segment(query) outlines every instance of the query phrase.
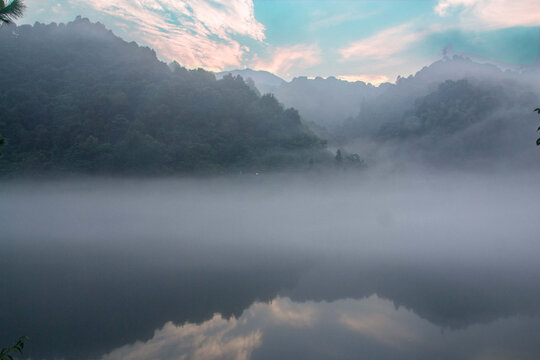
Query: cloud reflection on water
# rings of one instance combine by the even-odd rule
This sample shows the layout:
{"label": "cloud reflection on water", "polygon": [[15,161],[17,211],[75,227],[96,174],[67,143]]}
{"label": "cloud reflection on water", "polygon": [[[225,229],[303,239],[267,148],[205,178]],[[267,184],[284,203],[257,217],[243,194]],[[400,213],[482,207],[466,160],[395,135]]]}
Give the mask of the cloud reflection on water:
{"label": "cloud reflection on water", "polygon": [[[229,359],[233,360],[290,358],[319,359],[329,358],[330,353],[345,359],[371,358],[385,359],[533,359],[540,346],[534,344],[534,338],[540,329],[540,319],[515,316],[457,330],[444,330],[402,307],[395,307],[391,301],[373,295],[359,300],[346,299],[329,302],[295,302],[287,298],[277,298],[268,303],[256,302],[238,318],[233,317],[226,319],[217,313],[209,320],[199,324],[187,323],[178,326],[169,322],[159,329],[150,340],[123,346],[103,356],[102,360],[189,359],[205,360],[216,359]],[[500,344],[492,343],[494,338],[502,339]],[[288,339],[287,343],[282,342],[284,337]]]}
{"label": "cloud reflection on water", "polygon": [[[365,173],[361,176],[341,174],[335,177],[267,176],[204,180],[129,180],[97,179],[35,183],[5,183],[0,186],[0,226],[3,235],[0,244],[0,289],[11,296],[0,298],[0,343],[10,343],[11,334],[28,334],[33,340],[27,356],[38,359],[93,359],[122,350],[124,358],[154,348],[148,358],[170,358],[162,347],[179,356],[251,357],[257,359],[326,359],[330,358],[427,359],[535,358],[540,351],[539,328],[540,296],[538,249],[537,174],[429,174],[393,177]],[[186,340],[186,326],[198,336]]]}
{"label": "cloud reflection on water", "polygon": [[260,346],[262,333],[258,331],[254,331],[243,334],[234,334],[238,329],[238,320],[233,317],[225,320],[220,314],[215,314],[211,319],[200,324],[187,323],[178,327],[171,322],[166,323],[163,328],[155,331],[153,338],[145,342],[139,342],[119,348],[104,356],[102,360],[128,359],[132,360],[145,359],[189,359],[200,360],[225,359],[248,360],[254,348]]}

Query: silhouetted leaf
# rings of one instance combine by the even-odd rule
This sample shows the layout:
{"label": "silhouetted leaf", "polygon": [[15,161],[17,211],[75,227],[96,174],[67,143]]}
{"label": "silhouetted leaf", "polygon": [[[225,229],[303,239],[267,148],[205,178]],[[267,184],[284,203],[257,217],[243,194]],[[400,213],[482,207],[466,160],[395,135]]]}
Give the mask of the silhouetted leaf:
{"label": "silhouetted leaf", "polygon": [[539,146],[540,146],[540,137],[538,140],[537,138],[536,145]]}

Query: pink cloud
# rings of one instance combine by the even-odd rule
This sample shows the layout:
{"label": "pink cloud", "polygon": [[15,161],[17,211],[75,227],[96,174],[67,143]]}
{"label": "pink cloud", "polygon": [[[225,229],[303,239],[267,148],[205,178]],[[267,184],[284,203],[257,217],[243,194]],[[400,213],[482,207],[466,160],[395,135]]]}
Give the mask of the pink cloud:
{"label": "pink cloud", "polygon": [[[96,0],[89,2],[82,0],[72,0],[105,14],[113,16],[128,25],[128,32],[135,38],[140,39],[153,48],[166,60],[175,60],[188,67],[202,67],[212,70],[220,70],[230,66],[240,66],[243,57],[249,49],[234,39],[235,35],[246,36],[258,41],[263,41],[265,37],[265,27],[255,19],[253,0],[144,0],[119,0],[112,2],[105,0]],[[173,16],[179,19],[174,21]]]}
{"label": "pink cloud", "polygon": [[289,47],[276,48],[273,53],[270,60],[256,60],[252,68],[259,70],[265,70],[285,77],[289,77],[292,69],[298,70],[305,69],[320,63],[320,49],[315,45],[308,45],[300,44]]}
{"label": "pink cloud", "polygon": [[540,25],[540,2],[537,0],[514,0],[510,2],[506,0],[440,0],[435,8],[435,12],[441,16],[445,16],[454,11],[458,11],[465,26],[484,27],[490,29],[505,28],[519,26],[536,26]]}
{"label": "pink cloud", "polygon": [[258,330],[241,334],[234,334],[238,331],[239,321],[234,318],[226,319],[216,313],[213,318],[200,324],[187,323],[182,325],[175,325],[171,322],[166,323],[163,328],[156,330],[153,337],[146,342],[138,342],[118,348],[103,356],[101,360],[116,360],[125,359],[136,360],[159,359],[180,359],[215,360],[224,359],[247,360],[251,357],[251,353],[261,345],[262,332]]}
{"label": "pink cloud", "polygon": [[389,79],[386,75],[372,74],[361,74],[357,75],[344,75],[336,76],[337,78],[345,81],[352,82],[361,81],[366,83],[370,83],[376,86],[389,81]]}
{"label": "pink cloud", "polygon": [[345,48],[341,49],[340,53],[344,59],[363,59],[367,58],[372,59],[384,59],[405,50],[411,45],[419,41],[431,32],[426,30],[422,31],[415,29],[411,23],[407,23],[398,26],[386,29],[367,38],[354,42]]}

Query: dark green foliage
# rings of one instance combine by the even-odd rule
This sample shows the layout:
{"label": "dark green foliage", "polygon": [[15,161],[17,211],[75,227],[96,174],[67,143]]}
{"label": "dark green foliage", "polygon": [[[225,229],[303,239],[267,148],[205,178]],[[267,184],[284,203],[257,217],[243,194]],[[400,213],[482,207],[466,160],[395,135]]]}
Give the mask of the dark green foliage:
{"label": "dark green foliage", "polygon": [[338,149],[335,156],[335,160],[338,164],[342,163],[343,159],[341,152],[341,151],[342,150]]}
{"label": "dark green foliage", "polygon": [[[2,136],[1,132],[0,134],[0,148],[5,145],[6,141]],[[0,151],[0,156],[1,158],[2,154]]]}
{"label": "dark green foliage", "polygon": [[24,172],[63,171],[89,173],[142,174],[164,174],[200,170],[241,169],[255,168],[259,170],[308,162],[313,153],[322,151],[323,143],[302,124],[298,112],[293,109],[284,109],[272,95],[259,96],[239,77],[227,76],[217,81],[212,73],[201,70],[188,70],[176,64],[169,66],[157,60],[153,51],[119,39],[101,25],[79,18],[70,24],[1,27],[0,44],[4,54],[0,59],[0,66],[11,69],[0,74],[0,80],[3,86],[0,90],[0,130],[10,142],[0,163],[0,172]]}
{"label": "dark green foliage", "polygon": [[[538,138],[536,142],[536,145],[539,146],[540,146],[540,138]],[[536,108],[534,111],[538,113],[540,116],[540,108]],[[538,127],[537,132],[540,131],[540,127]]]}
{"label": "dark green foliage", "polygon": [[381,129],[380,137],[385,138],[397,137],[402,139],[414,136],[423,136],[428,134],[445,136],[455,133],[468,127],[479,121],[496,108],[508,101],[501,87],[484,86],[474,85],[466,80],[453,81],[449,80],[440,84],[437,90],[425,96],[418,99],[415,103],[413,110],[406,112],[400,120],[388,124]]}
{"label": "dark green foliage", "polygon": [[25,8],[25,6],[22,0],[12,0],[7,6],[4,0],[0,0],[0,23],[12,23],[14,19],[21,17]]}
{"label": "dark green foliage", "polygon": [[0,360],[13,360],[14,358],[12,354],[17,354],[22,355],[25,343],[24,342],[29,339],[28,338],[27,336],[21,336],[16,343],[16,344],[10,347],[2,348],[0,351]]}

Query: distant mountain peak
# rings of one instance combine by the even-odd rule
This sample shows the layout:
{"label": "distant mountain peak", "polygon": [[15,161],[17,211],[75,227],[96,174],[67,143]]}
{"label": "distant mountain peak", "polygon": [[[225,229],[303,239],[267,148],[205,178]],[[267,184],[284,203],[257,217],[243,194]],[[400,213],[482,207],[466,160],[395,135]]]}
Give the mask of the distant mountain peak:
{"label": "distant mountain peak", "polygon": [[278,86],[286,81],[281,78],[270,72],[263,70],[255,70],[248,68],[243,69],[238,69],[227,71],[220,72],[216,73],[216,77],[220,78],[228,74],[235,75],[233,76],[239,75],[245,78],[249,77],[257,83],[258,80],[263,81],[268,84]]}
{"label": "distant mountain peak", "polygon": [[226,75],[230,74],[234,76],[240,76],[246,81],[251,78],[256,88],[262,93],[273,93],[276,88],[287,82],[285,80],[274,74],[267,71],[261,70],[255,70],[248,68],[244,69],[239,69],[215,73],[216,78],[219,79],[223,78]]}
{"label": "distant mountain peak", "polygon": [[445,58],[452,58],[454,55],[455,53],[452,44],[447,44],[442,50],[442,57]]}

